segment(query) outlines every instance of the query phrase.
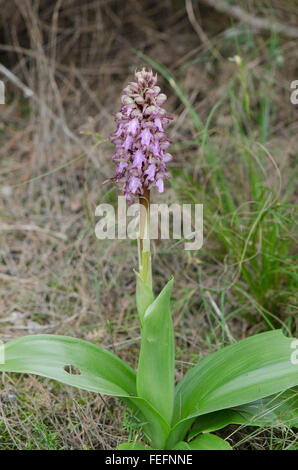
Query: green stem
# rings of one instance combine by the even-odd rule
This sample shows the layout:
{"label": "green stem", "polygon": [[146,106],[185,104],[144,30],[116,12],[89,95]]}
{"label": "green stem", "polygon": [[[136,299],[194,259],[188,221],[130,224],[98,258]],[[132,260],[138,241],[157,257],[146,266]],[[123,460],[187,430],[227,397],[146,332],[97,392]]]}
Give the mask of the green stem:
{"label": "green stem", "polygon": [[150,247],[150,191],[146,188],[144,188],[143,196],[138,199],[141,206],[140,219],[140,237],[138,245],[139,261],[139,273],[137,273],[137,290],[136,288],[137,306],[141,327],[142,325],[145,312],[149,305],[153,302],[154,298],[152,288],[151,254]]}
{"label": "green stem", "polygon": [[144,188],[144,195],[138,199],[141,206],[140,221],[140,231],[139,254],[139,266],[140,274],[143,280],[147,285],[152,287],[151,257],[150,246],[150,191],[146,188]]}

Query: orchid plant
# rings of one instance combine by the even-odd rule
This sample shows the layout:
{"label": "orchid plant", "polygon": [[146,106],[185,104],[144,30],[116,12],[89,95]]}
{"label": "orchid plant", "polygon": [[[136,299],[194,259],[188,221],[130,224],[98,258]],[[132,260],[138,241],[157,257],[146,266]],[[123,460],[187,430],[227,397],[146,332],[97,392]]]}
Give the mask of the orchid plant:
{"label": "orchid plant", "polygon": [[[138,244],[139,256],[139,270],[136,274],[136,301],[141,331],[141,343],[137,371],[111,352],[92,343],[75,338],[53,335],[35,335],[20,337],[4,344],[4,360],[0,367],[1,371],[38,374],[86,390],[118,397],[126,406],[130,407],[142,427],[143,440],[120,444],[119,449],[165,449],[172,450],[219,449],[228,450],[233,449],[229,443],[213,433],[231,423],[254,426],[298,426],[298,362],[291,360],[293,339],[287,337],[279,330],[258,334],[225,347],[207,356],[190,369],[175,387],[175,357],[174,332],[170,305],[173,277],[157,296],[153,294],[149,232],[150,191],[154,187],[163,193],[164,181],[170,176],[165,165],[173,158],[167,151],[171,143],[168,139],[164,130],[171,118],[162,107],[167,98],[156,84],[156,75],[144,69],[135,73],[136,80],[127,86],[122,97],[122,110],[115,115],[117,130],[110,138],[116,149],[113,159],[117,164],[116,175],[111,179],[123,185],[123,191],[130,204],[137,197],[140,202],[140,231]],[[74,375],[70,366],[77,371]]]}

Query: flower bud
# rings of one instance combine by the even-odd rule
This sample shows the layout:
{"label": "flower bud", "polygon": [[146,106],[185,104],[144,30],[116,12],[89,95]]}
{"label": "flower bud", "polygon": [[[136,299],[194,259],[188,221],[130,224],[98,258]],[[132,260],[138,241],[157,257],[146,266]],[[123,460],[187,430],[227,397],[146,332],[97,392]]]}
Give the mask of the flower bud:
{"label": "flower bud", "polygon": [[167,99],[166,95],[161,93],[161,94],[158,95],[156,99],[156,104],[160,106],[165,103],[165,102]]}

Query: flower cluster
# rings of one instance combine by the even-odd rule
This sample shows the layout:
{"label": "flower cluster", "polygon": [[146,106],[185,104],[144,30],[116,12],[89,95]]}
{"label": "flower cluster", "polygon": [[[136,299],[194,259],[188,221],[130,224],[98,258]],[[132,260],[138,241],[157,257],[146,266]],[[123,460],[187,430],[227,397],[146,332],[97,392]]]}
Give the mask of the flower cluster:
{"label": "flower cluster", "polygon": [[166,169],[166,163],[172,160],[172,155],[166,151],[172,142],[167,139],[164,128],[169,122],[171,118],[162,107],[167,98],[165,94],[160,93],[160,89],[156,84],[157,78],[152,72],[143,69],[135,73],[136,82],[132,82],[125,88],[121,101],[123,105],[121,111],[115,114],[117,129],[110,137],[111,142],[116,146],[115,154],[112,158],[117,164],[116,174],[111,180],[123,183],[123,191],[128,201],[132,203],[133,197],[143,195],[145,188],[157,187],[160,193],[164,191],[164,180],[170,176]]}

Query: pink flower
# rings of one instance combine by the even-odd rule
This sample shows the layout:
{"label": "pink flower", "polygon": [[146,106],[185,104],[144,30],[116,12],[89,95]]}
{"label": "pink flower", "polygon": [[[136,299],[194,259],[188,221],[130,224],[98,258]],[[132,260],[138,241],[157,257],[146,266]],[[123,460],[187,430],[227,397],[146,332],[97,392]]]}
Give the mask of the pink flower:
{"label": "pink flower", "polygon": [[144,145],[149,146],[151,141],[152,137],[150,130],[147,128],[145,128],[141,133],[140,135],[141,139],[141,144]]}
{"label": "pink flower", "polygon": [[123,134],[124,130],[122,125],[120,124],[118,127],[118,128],[114,135],[117,137],[119,137]]}
{"label": "pink flower", "polygon": [[166,169],[166,163],[172,160],[172,156],[166,152],[171,143],[166,136],[164,128],[172,119],[161,106],[166,100],[166,96],[160,92],[160,88],[156,85],[157,77],[150,71],[143,69],[135,73],[136,82],[130,82],[125,89],[121,100],[122,104],[121,111],[115,114],[117,129],[110,137],[111,142],[116,146],[116,152],[112,158],[117,164],[116,174],[112,180],[123,183],[123,191],[128,201],[133,203],[133,198],[142,195],[145,187],[157,186],[159,193],[164,191],[164,180],[170,177]]}
{"label": "pink flower", "polygon": [[156,126],[159,130],[159,131],[163,131],[162,123],[161,122],[160,118],[155,118],[154,122]]}
{"label": "pink flower", "polygon": [[120,161],[117,168],[117,172],[118,174],[122,174],[124,169],[127,168],[128,164],[128,163],[124,161]]}
{"label": "pink flower", "polygon": [[160,157],[160,145],[158,140],[155,140],[151,146],[152,151],[154,155],[154,156],[159,157]]}
{"label": "pink flower", "polygon": [[139,122],[137,118],[134,118],[128,123],[127,128],[127,132],[131,133],[133,136],[136,135],[137,131],[139,128]]}
{"label": "pink flower", "polygon": [[163,179],[160,178],[159,180],[158,178],[155,184],[157,186],[159,193],[163,193],[164,191],[164,184]]}
{"label": "pink flower", "polygon": [[147,179],[151,181],[155,180],[154,179],[154,177],[156,172],[156,168],[155,164],[150,164],[145,172],[145,175],[147,175]]}
{"label": "pink flower", "polygon": [[142,187],[142,184],[140,178],[133,176],[131,176],[129,180],[129,189],[133,195],[134,194],[136,193],[138,189]]}
{"label": "pink flower", "polygon": [[133,137],[131,135],[127,135],[123,145],[124,149],[128,150],[132,148],[131,147],[133,143]]}
{"label": "pink flower", "polygon": [[145,158],[144,153],[140,150],[136,150],[136,151],[133,156],[133,164],[136,168],[140,169],[142,168],[142,164],[145,162]]}
{"label": "pink flower", "polygon": [[172,161],[173,157],[171,154],[167,153],[165,153],[163,159],[164,162],[166,163]]}

